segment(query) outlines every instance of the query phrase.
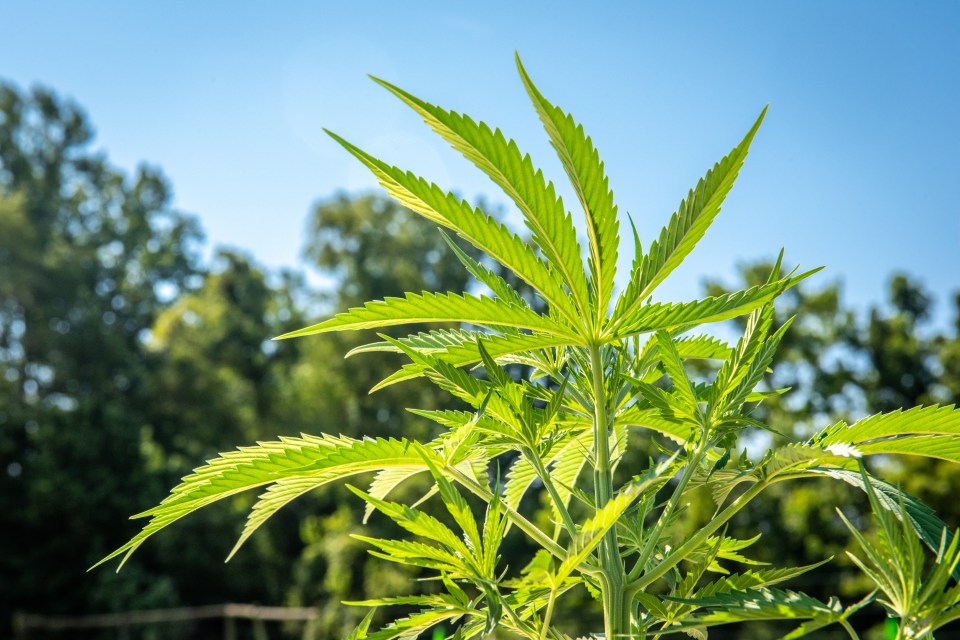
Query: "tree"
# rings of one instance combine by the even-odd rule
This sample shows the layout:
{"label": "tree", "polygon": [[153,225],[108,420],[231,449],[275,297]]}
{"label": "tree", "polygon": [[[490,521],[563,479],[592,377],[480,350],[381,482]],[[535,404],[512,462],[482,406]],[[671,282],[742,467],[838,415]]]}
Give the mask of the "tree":
{"label": "tree", "polygon": [[[90,608],[111,609],[167,603],[175,599],[167,581],[143,564],[126,576],[92,575],[81,583],[77,577],[116,539],[118,522],[114,515],[131,510],[138,495],[157,495],[159,487],[145,471],[140,453],[140,433],[144,420],[140,400],[148,387],[148,354],[143,350],[148,330],[169,299],[194,286],[200,274],[196,253],[201,234],[194,220],[169,208],[169,187],[160,173],[144,167],[128,178],[88,148],[93,132],[80,109],[39,88],[26,95],[7,85],[0,86],[0,369],[3,373],[0,402],[0,520],[5,550],[0,556],[0,574],[17,577],[0,583],[0,618],[6,619],[13,608],[76,611]],[[86,541],[79,553],[76,535]]]}

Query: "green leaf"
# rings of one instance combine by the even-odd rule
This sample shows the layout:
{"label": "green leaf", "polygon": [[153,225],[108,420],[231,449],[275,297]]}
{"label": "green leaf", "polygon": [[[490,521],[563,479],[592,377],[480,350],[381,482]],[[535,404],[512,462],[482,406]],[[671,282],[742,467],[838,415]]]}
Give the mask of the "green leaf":
{"label": "green leaf", "polygon": [[374,633],[367,635],[365,640],[391,640],[398,637],[409,638],[416,638],[424,631],[437,624],[446,620],[455,621],[465,614],[473,613],[469,610],[456,608],[444,608],[440,609],[428,609],[397,620]]}
{"label": "green leaf", "polygon": [[[458,344],[451,344],[443,350],[429,350],[436,359],[457,367],[475,364],[481,360],[480,354],[476,344],[476,338],[482,338],[488,353],[495,359],[539,349],[545,349],[564,346],[570,344],[570,339],[552,334],[541,333],[497,335],[470,331],[471,339]],[[403,381],[423,376],[428,368],[417,364],[410,364],[386,378],[375,386],[374,391]],[[406,345],[408,339],[401,339],[400,343]],[[416,350],[427,351],[427,348]],[[394,346],[397,351],[402,350]],[[410,347],[416,349],[415,345]]]}
{"label": "green leaf", "polygon": [[563,581],[577,567],[587,559],[609,530],[617,524],[621,517],[634,501],[652,487],[659,486],[665,480],[664,472],[672,467],[673,457],[657,467],[649,471],[637,481],[631,483],[624,488],[580,527],[578,534],[571,544],[556,573],[557,579]]}
{"label": "green leaf", "polygon": [[425,458],[425,462],[428,466],[438,489],[442,500],[447,510],[464,533],[467,543],[476,555],[482,557],[484,547],[476,520],[467,502],[451,482],[443,476],[429,458]]}
{"label": "green leaf", "polygon": [[631,280],[618,301],[615,317],[631,315],[664,279],[678,266],[697,244],[718,213],[742,166],[754,137],[767,111],[766,106],[743,140],[724,158],[712,168],[682,202],[657,240],[653,242],[638,266],[631,275]]}
{"label": "green leaf", "polygon": [[529,307],[529,305],[512,286],[496,273],[471,257],[450,238],[448,234],[441,230],[441,234],[444,240],[467,270],[478,282],[487,286],[496,297],[516,305]]}
{"label": "green leaf", "polygon": [[960,411],[953,405],[918,406],[907,410],[898,410],[887,413],[879,413],[862,419],[849,426],[842,422],[827,428],[811,440],[824,447],[836,444],[849,444],[855,446],[869,442],[909,435],[960,436]]}
{"label": "green leaf", "polygon": [[766,587],[777,584],[809,572],[829,562],[833,558],[829,558],[806,566],[752,570],[726,576],[705,585],[695,592],[694,597],[704,597],[744,590],[753,588]]}
{"label": "green leaf", "polygon": [[751,359],[744,362],[745,373],[720,406],[720,410],[726,412],[739,411],[753,390],[761,381],[771,366],[775,354],[784,335],[794,320],[790,318],[772,335],[765,339]]}
{"label": "green leaf", "polygon": [[782,279],[772,283],[753,287],[742,291],[685,303],[652,303],[639,307],[628,315],[620,316],[608,329],[608,340],[622,339],[633,335],[661,330],[671,330],[684,329],[701,324],[717,322],[747,314],[769,302],[781,293],[819,270],[815,269],[797,276]]}
{"label": "green leaf", "polygon": [[534,85],[517,55],[516,61],[522,80],[566,172],[585,213],[589,238],[591,278],[598,313],[597,326],[602,321],[610,303],[615,277],[619,242],[617,210],[599,154],[581,126],[571,116],[549,102]]}
{"label": "green leaf", "polygon": [[389,517],[406,530],[415,535],[440,543],[448,549],[468,559],[473,556],[462,540],[450,529],[436,518],[417,509],[401,504],[378,499],[348,484],[347,488],[367,502],[374,504],[375,508]]}
{"label": "green leaf", "polygon": [[[571,489],[576,486],[577,480],[587,465],[591,464],[590,453],[593,436],[591,430],[586,430],[570,438],[569,442],[562,447],[551,462],[552,466],[550,470],[551,476],[563,506],[569,508],[572,495]],[[558,507],[551,502],[552,513],[554,521],[558,523],[557,531],[560,527],[561,517]]]}
{"label": "green leaf", "polygon": [[657,332],[656,337],[660,359],[674,387],[682,409],[685,414],[693,418],[699,415],[699,406],[693,386],[682,362],[681,357],[669,333],[661,330]]}
{"label": "green leaf", "polygon": [[[884,481],[871,477],[870,484],[875,493],[878,502],[883,508],[899,517],[902,505],[909,518],[909,523],[918,536],[929,548],[936,551],[944,533],[949,531],[947,526],[932,509],[917,498]],[[866,492],[866,488],[861,473],[850,469],[824,468],[815,467],[805,470],[806,473],[827,476],[841,480]]]}
{"label": "green leaf", "polygon": [[483,528],[483,543],[481,556],[485,575],[492,578],[496,573],[499,557],[498,553],[508,525],[508,521],[501,512],[501,498],[499,488],[496,488],[486,510]]}
{"label": "green leaf", "polygon": [[430,220],[456,233],[513,272],[532,287],[556,310],[574,323],[577,319],[577,311],[564,290],[559,274],[554,271],[535,254],[533,248],[501,223],[465,201],[414,175],[380,161],[330,131],[326,132],[371,170],[391,195],[408,208]]}
{"label": "green leaf", "polygon": [[376,598],[360,601],[343,601],[342,604],[353,606],[363,606],[368,607],[391,606],[420,605],[439,607],[445,607],[449,606],[460,607],[465,607],[469,604],[469,600],[465,602],[452,594],[446,593],[439,593],[437,594],[429,594],[410,596],[403,596]]}
{"label": "green leaf", "polygon": [[677,600],[709,598],[713,596],[772,586],[806,573],[821,566],[831,559],[827,559],[817,563],[800,567],[754,570],[725,576],[694,590],[695,585],[703,571],[687,575],[693,580],[685,579],[683,584],[677,586],[671,594],[672,600],[666,607],[661,604],[654,615],[664,621],[663,629],[668,629],[676,623],[681,624],[701,606],[695,604],[688,604]]}
{"label": "green leaf", "polygon": [[488,379],[495,389],[505,389],[516,384],[507,372],[500,367],[486,349],[482,339],[478,337],[477,344],[477,348],[481,358],[481,362],[486,373]]}
{"label": "green leaf", "polygon": [[623,490],[603,507],[597,511],[593,517],[583,524],[568,550],[558,569],[557,574],[559,580],[565,579],[578,566],[589,557],[591,553],[599,544],[607,532],[616,525],[619,519],[646,487],[643,483],[634,483]]}
{"label": "green leaf", "polygon": [[[385,469],[378,471],[368,489],[368,493],[377,498],[383,499],[401,483],[419,473],[422,473],[425,469],[423,465],[408,467],[396,467]],[[370,516],[374,512],[374,507],[371,503],[367,503],[362,522],[366,524]]]}
{"label": "green leaf", "polygon": [[767,563],[751,560],[738,552],[747,548],[759,540],[760,534],[753,538],[749,539],[741,539],[724,536],[707,538],[700,549],[694,550],[684,559],[697,563],[710,560],[706,570],[721,573],[730,573],[715,561],[721,559],[737,562],[742,564],[761,565]]}
{"label": "green leaf", "polygon": [[[254,447],[243,447],[237,451],[223,453],[184,478],[159,505],[133,517],[150,517],[148,524],[128,542],[98,562],[96,566],[118,556],[123,556],[122,566],[134,551],[155,533],[183,517],[214,502],[247,490],[283,481],[294,495],[278,491],[275,498],[280,502],[291,499],[313,482],[315,487],[353,475],[393,467],[408,467],[420,464],[426,469],[423,455],[436,455],[405,440],[381,439],[356,440],[351,438],[324,436],[305,436],[298,438],[282,438],[278,441],[261,443]],[[269,505],[261,510],[267,515],[273,512]],[[257,514],[254,523],[258,526],[264,520]]]}
{"label": "green leaf", "polygon": [[366,637],[372,620],[376,612],[375,607],[367,613],[361,621],[348,636],[346,640],[361,640]]}
{"label": "green leaf", "polygon": [[575,228],[561,201],[556,195],[553,185],[545,182],[542,173],[534,168],[529,156],[521,153],[515,142],[507,140],[499,129],[493,130],[483,123],[477,123],[468,116],[445,110],[426,102],[391,84],[376,78],[372,79],[399,98],[418,113],[427,124],[485,173],[514,201],[522,213],[535,241],[552,267],[558,271],[569,289],[578,309],[585,315],[590,311],[588,290]]}
{"label": "green leaf", "polygon": [[[682,626],[697,626],[723,624],[745,621],[810,619],[816,620],[826,626],[845,618],[845,611],[838,601],[833,599],[828,603],[824,603],[808,595],[795,591],[765,588],[755,588],[745,590],[719,593],[709,596],[690,598],[666,598],[684,604],[710,608],[709,612],[692,617]],[[794,632],[784,638],[802,637]]]}
{"label": "green leaf", "polygon": [[[475,343],[478,337],[492,335],[484,332],[459,329],[436,329],[406,336],[396,340],[406,348],[429,353],[443,351],[452,346],[457,346],[467,343]],[[346,354],[348,358],[362,353],[383,352],[404,353],[404,350],[392,342],[384,340],[363,345],[354,348]]]}
{"label": "green leaf", "polygon": [[298,497],[315,489],[326,483],[329,479],[309,477],[293,477],[280,479],[268,487],[266,491],[259,496],[247,518],[240,536],[225,560],[229,561],[236,554],[251,535],[273,515],[280,509]]}
{"label": "green leaf", "polygon": [[528,458],[521,455],[516,458],[511,464],[506,474],[503,499],[504,503],[515,510],[519,507],[521,501],[526,492],[533,483],[537,476],[536,470]]}
{"label": "green leaf", "polygon": [[960,462],[960,437],[956,435],[910,435],[863,443],[855,444],[856,450],[863,455],[889,454],[912,455],[937,458],[953,462]]}
{"label": "green leaf", "polygon": [[[354,534],[350,536],[376,547],[380,551],[370,551],[371,555],[397,563],[454,572],[465,575],[469,573],[469,569],[462,558],[451,552],[431,545],[415,541],[403,540],[379,539]],[[388,604],[379,600],[376,604]]]}
{"label": "green leaf", "polygon": [[276,339],[284,339],[333,331],[371,329],[404,324],[438,322],[461,322],[492,328],[508,326],[546,333],[562,338],[569,344],[576,344],[579,339],[572,329],[548,317],[538,314],[527,307],[522,307],[505,301],[470,294],[440,293],[424,292],[420,294],[407,293],[404,298],[389,297],[381,301],[366,302],[363,308],[356,307],[318,324],[282,335]]}
{"label": "green leaf", "polygon": [[731,348],[723,341],[713,336],[705,335],[692,336],[682,337],[673,342],[680,356],[685,359],[725,359],[731,353]]}
{"label": "green leaf", "polygon": [[767,335],[773,319],[773,304],[768,304],[750,313],[744,331],[730,357],[721,365],[711,392],[710,403],[714,413],[719,407],[720,401],[735,388],[746,375]]}
{"label": "green leaf", "polygon": [[641,408],[635,405],[631,405],[619,413],[616,418],[617,422],[629,426],[651,429],[664,435],[679,444],[685,444],[692,435],[692,428],[690,424],[674,419],[668,419],[663,417],[659,409]]}

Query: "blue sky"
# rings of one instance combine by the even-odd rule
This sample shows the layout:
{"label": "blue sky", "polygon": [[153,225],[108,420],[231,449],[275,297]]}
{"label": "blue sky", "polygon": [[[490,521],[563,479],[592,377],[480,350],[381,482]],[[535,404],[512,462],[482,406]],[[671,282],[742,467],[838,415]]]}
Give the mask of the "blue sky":
{"label": "blue sky", "polygon": [[558,183],[564,178],[512,66],[516,48],[542,92],[581,120],[604,157],[621,212],[631,212],[647,244],[695,181],[740,139],[765,103],[772,106],[739,181],[708,236],[663,290],[667,299],[695,296],[703,276],[729,276],[737,263],[772,256],[783,246],[788,260],[808,267],[827,265],[816,281],[844,278],[846,298],[860,306],[881,298],[891,271],[907,270],[939,295],[939,320],[948,320],[947,294],[960,288],[960,124],[960,2],[652,3],[464,3],[62,2],[0,4],[0,78],[23,87],[44,84],[84,105],[98,131],[96,145],[128,171],[143,162],[161,167],[174,185],[176,206],[200,216],[212,244],[242,247],[268,266],[297,265],[305,217],[313,203],[342,189],[373,189],[375,182],[321,131],[324,126],[389,161],[469,196],[507,203],[490,181],[433,135],[413,113],[365,77],[372,72],[426,99],[501,127]]}

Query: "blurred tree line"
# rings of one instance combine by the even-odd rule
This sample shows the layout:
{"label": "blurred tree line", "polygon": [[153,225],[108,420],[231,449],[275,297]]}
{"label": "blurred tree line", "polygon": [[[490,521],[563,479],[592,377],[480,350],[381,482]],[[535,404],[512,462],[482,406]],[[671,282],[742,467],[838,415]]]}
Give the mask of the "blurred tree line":
{"label": "blurred tree line", "polygon": [[[367,395],[373,385],[396,367],[390,356],[360,356],[344,362],[343,355],[364,339],[341,333],[279,343],[268,339],[335,311],[408,290],[459,291],[472,284],[433,226],[381,196],[336,197],[315,206],[302,256],[334,286],[315,291],[298,272],[268,272],[243,253],[222,249],[206,262],[198,221],[170,207],[170,187],[158,171],[144,167],[128,177],[91,149],[92,128],[79,108],[42,89],[27,93],[0,84],[0,636],[8,636],[14,611],[51,614],[106,612],[229,602],[320,606],[322,636],[339,638],[365,611],[339,605],[339,601],[414,590],[416,576],[370,558],[350,533],[360,533],[362,508],[342,487],[299,499],[269,522],[228,565],[223,564],[254,496],[244,496],[186,519],[145,546],[121,572],[85,570],[140,528],[126,518],[159,502],[182,475],[223,449],[298,432],[428,437],[432,428],[403,408],[457,405],[419,380]],[[862,317],[843,305],[839,283],[791,290],[782,300],[780,315],[801,314],[784,341],[771,384],[794,389],[759,409],[789,434],[800,437],[839,417],[934,402],[956,402],[960,396],[960,322],[949,328],[931,324],[932,296],[904,274],[890,281],[889,299]],[[767,534],[752,550],[758,558],[801,564],[834,554],[839,560],[792,586],[819,594],[823,579],[849,599],[860,596],[864,586],[841,556],[849,540],[832,504],[865,509],[857,492],[835,484],[812,482],[774,489],[736,522],[737,535]],[[935,508],[948,523],[960,524],[960,472],[947,463],[886,461],[884,472]],[[525,563],[530,550],[515,536],[503,556],[515,569]],[[589,595],[562,608],[590,630]],[[684,526],[693,526],[711,505],[708,497],[688,510]],[[769,265],[744,266],[744,281],[765,280]],[[203,626],[181,632],[189,637],[219,637]],[[708,282],[707,293],[721,292],[724,283]],[[398,489],[417,497],[415,481]],[[156,637],[170,637],[170,630],[146,630]],[[759,436],[750,449],[767,445]],[[374,517],[369,526],[389,527]]]}

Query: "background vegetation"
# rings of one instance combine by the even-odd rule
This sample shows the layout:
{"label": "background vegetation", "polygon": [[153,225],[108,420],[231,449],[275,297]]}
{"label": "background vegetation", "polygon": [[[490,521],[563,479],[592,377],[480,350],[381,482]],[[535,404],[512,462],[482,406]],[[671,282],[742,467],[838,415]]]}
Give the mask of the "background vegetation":
{"label": "background vegetation", "polygon": [[[202,231],[195,219],[170,208],[169,186],[159,172],[145,167],[128,176],[90,149],[91,127],[81,110],[50,93],[0,86],[0,532],[0,636],[9,636],[12,613],[86,613],[229,602],[320,606],[322,636],[338,637],[363,614],[338,603],[418,588],[413,576],[373,559],[348,534],[359,531],[362,504],[341,488],[305,498],[279,513],[227,566],[221,563],[235,540],[252,496],[239,496],[231,507],[205,509],[151,542],[119,573],[84,570],[139,529],[125,517],[158,503],[175,482],[203,460],[242,443],[302,432],[424,436],[430,426],[399,407],[455,405],[418,380],[367,396],[367,390],[393,368],[378,355],[342,360],[355,338],[330,334],[276,344],[266,340],[331,312],[408,290],[460,290],[467,285],[458,262],[431,225],[380,196],[338,196],[320,202],[311,214],[303,256],[329,286],[311,287],[302,273],[266,271],[241,252],[222,250],[205,260]],[[784,294],[781,315],[802,311],[782,345],[773,383],[795,389],[763,410],[779,414],[773,424],[792,425],[796,436],[807,434],[831,419],[934,402],[957,402],[960,392],[960,299],[936,301],[906,274],[891,275],[888,297],[861,315],[844,305],[841,284],[820,279]],[[759,501],[739,522],[760,522],[764,542],[753,550],[783,564],[803,564],[843,552],[851,538],[823,492],[847,490],[835,483],[813,483],[787,486],[774,500]],[[886,474],[933,506],[950,525],[960,524],[959,472],[947,463],[884,461]],[[848,563],[840,559],[792,586],[818,596],[824,575],[851,601],[866,588]],[[590,597],[569,598],[563,610],[595,629]],[[930,323],[933,303],[952,304],[953,327]],[[765,278],[769,265],[744,265],[741,278],[751,283]],[[504,556],[525,563],[529,552],[516,537]],[[867,501],[851,489],[845,500],[868,512]],[[739,283],[706,282],[711,294]],[[767,446],[759,437],[743,443],[755,452]],[[687,510],[691,524],[707,499]],[[180,629],[195,638],[213,630]],[[390,526],[373,517],[371,527]]]}

